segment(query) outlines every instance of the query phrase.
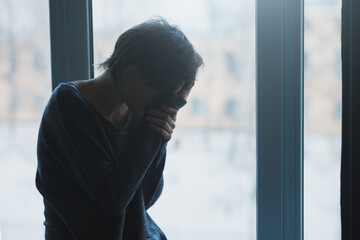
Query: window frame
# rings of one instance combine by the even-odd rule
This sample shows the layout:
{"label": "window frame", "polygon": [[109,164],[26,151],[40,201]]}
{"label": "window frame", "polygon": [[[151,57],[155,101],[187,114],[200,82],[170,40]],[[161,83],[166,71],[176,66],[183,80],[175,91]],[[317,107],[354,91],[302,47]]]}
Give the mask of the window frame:
{"label": "window frame", "polygon": [[256,5],[256,59],[257,125],[257,240],[274,239],[291,239],[298,240],[303,239],[303,131],[303,46],[304,5],[303,0],[257,0]]}
{"label": "window frame", "polygon": [[62,82],[94,78],[93,42],[92,17],[92,0],[79,0],[75,1],[69,0],[49,0],[50,32],[51,60],[52,82],[52,88],[54,89]]}

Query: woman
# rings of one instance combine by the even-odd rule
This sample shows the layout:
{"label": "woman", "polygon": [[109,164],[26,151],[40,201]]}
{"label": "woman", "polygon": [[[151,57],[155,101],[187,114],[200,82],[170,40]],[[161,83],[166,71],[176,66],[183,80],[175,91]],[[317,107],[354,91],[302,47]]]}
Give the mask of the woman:
{"label": "woman", "polygon": [[46,107],[40,126],[38,140],[38,167],[36,177],[37,188],[44,198],[45,232],[45,239],[127,239],[131,240],[142,239],[166,239],[164,234],[147,213],[147,209],[153,205],[160,195],[163,184],[162,174],[165,162],[166,144],[171,138],[175,125],[177,111],[184,105],[193,85],[198,68],[202,65],[202,59],[182,32],[176,27],[170,25],[164,20],[160,18],[140,24],[124,32],[117,41],[112,56],[100,65],[106,70],[102,75],[93,79],[60,84],[54,91]]}

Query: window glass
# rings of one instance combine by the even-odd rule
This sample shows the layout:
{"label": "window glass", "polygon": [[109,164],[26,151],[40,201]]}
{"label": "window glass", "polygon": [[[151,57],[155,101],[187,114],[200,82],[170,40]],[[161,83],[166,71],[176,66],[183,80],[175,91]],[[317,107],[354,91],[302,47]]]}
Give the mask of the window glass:
{"label": "window glass", "polygon": [[49,30],[48,1],[22,0],[11,1],[5,0],[0,0],[0,128],[0,239],[27,239],[31,240],[42,239],[44,234],[42,197],[35,188],[35,175],[37,162],[36,155],[36,149],[37,133],[41,116],[51,92]]}
{"label": "window glass", "polygon": [[305,107],[304,164],[304,219],[305,240],[316,240],[320,239],[335,240],[340,240],[340,173],[341,151],[341,37],[341,0],[305,0],[305,77],[304,81]]}
{"label": "window glass", "polygon": [[[149,211],[151,216],[170,239],[177,240],[245,239],[252,240],[256,239],[256,208],[255,111],[255,0],[230,0],[218,1],[214,0],[182,1],[156,0],[152,1],[140,0],[123,1],[109,0],[93,0],[94,44],[95,67],[109,56],[119,35],[125,30],[154,16],[162,16],[172,24],[179,25],[203,58],[206,66],[199,72],[196,84],[189,98],[188,103],[178,114],[177,126],[173,138],[168,145],[167,161],[164,173],[165,183],[162,195],[156,204]],[[96,75],[102,72],[98,69]]]}

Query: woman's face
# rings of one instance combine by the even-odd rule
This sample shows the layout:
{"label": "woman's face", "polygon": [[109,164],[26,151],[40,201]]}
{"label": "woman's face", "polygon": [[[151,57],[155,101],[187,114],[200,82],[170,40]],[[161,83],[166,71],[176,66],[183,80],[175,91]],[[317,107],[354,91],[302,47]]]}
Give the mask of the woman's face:
{"label": "woman's face", "polygon": [[124,69],[123,80],[121,81],[122,87],[121,86],[122,91],[121,92],[123,101],[126,103],[130,110],[135,112],[143,110],[150,105],[153,100],[161,91],[153,87],[149,83],[149,79],[144,76],[138,69],[137,67],[133,68],[132,66],[127,66],[131,69]]}

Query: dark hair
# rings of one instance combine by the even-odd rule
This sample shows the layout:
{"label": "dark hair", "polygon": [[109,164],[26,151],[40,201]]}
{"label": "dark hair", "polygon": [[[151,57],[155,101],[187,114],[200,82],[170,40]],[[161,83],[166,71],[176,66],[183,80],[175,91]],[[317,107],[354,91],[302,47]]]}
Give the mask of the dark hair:
{"label": "dark hair", "polygon": [[178,27],[170,25],[167,21],[160,17],[158,17],[135,26],[121,34],[116,43],[115,48],[111,56],[99,66],[106,70],[110,71],[115,79],[119,79],[119,73],[128,65],[137,65],[145,76],[150,78],[153,85],[163,88],[168,89],[178,82],[184,80],[186,85],[191,85],[195,79],[198,69],[203,63],[201,56],[195,50],[193,46],[189,41],[184,34]]}

